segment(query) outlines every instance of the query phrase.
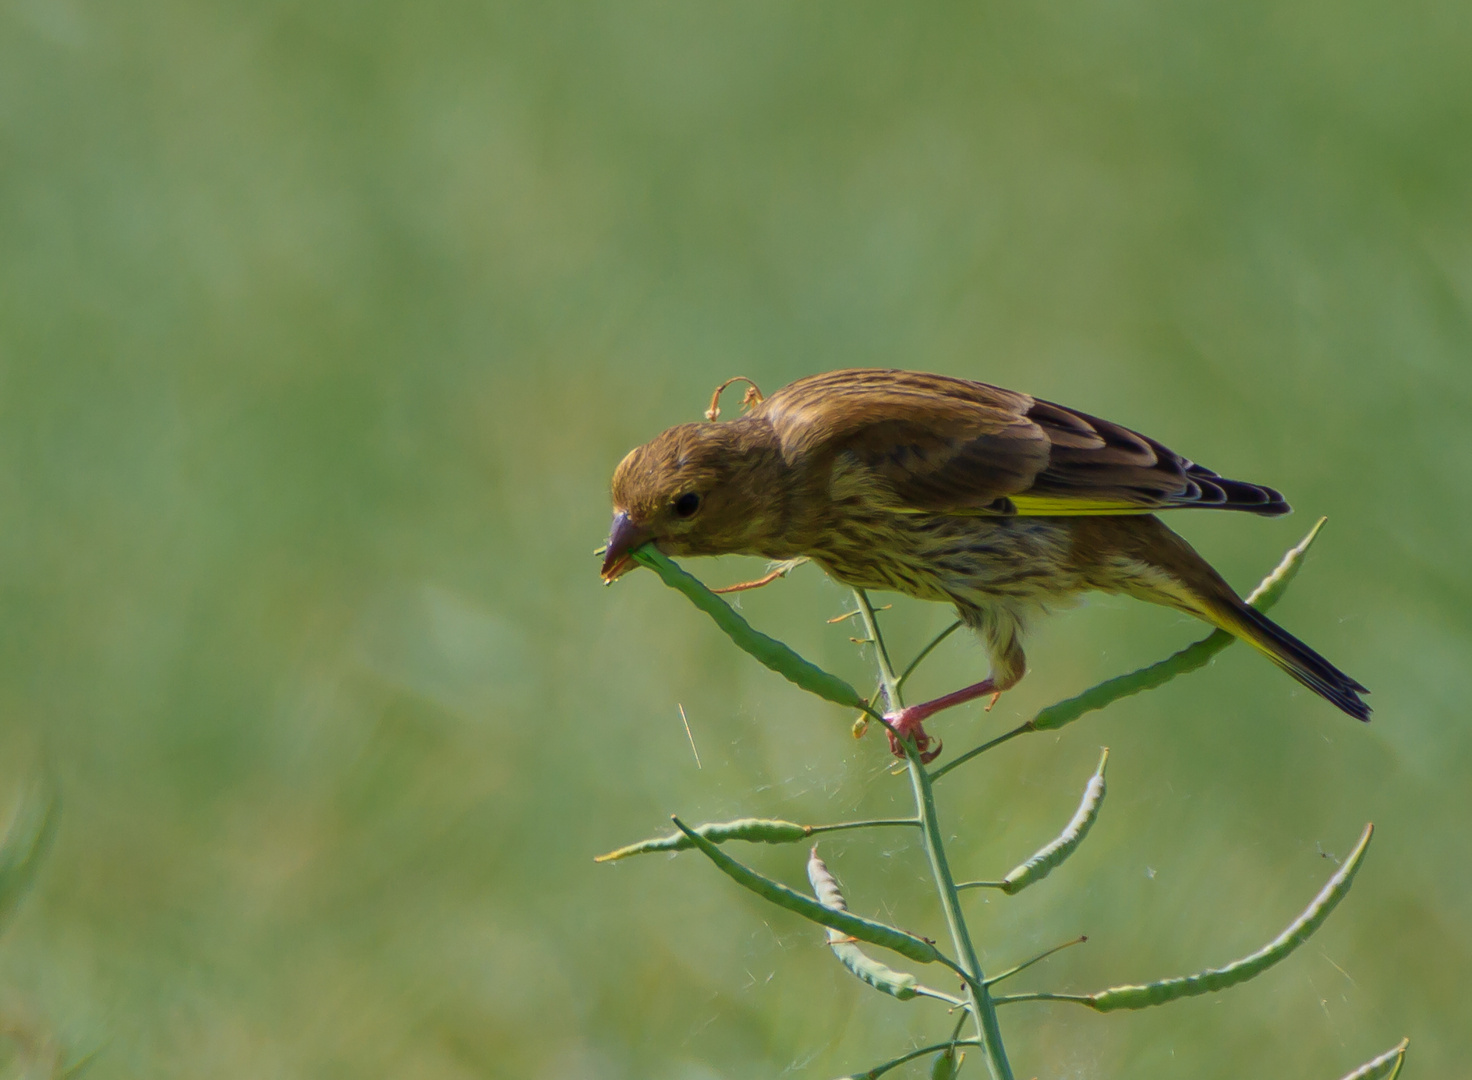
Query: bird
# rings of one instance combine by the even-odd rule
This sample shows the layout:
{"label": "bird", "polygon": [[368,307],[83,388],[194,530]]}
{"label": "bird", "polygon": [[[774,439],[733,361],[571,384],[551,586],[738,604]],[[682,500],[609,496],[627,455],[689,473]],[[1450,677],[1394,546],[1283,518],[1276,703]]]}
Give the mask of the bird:
{"label": "bird", "polygon": [[1187,613],[1246,642],[1304,685],[1356,719],[1369,720],[1365,687],[1243,601],[1211,565],[1156,515],[1185,507],[1239,511],[1272,517],[1291,511],[1282,494],[1270,487],[1226,478],[1124,426],[1020,392],[964,378],[895,369],[844,369],[800,378],[765,398],[752,385],[744,416],[720,422],[715,399],[704,423],[677,424],[629,452],[617,466],[610,485],[614,514],[601,574],[610,583],[635,566],[630,553],[650,541],[670,557],[746,554],[779,561],[808,557],[839,583],[951,604],[985,647],[991,667],[987,678],[952,694],[886,714],[893,750],[909,738],[926,761],[938,753],[922,723],[941,709],[1012,688],[1026,673],[1023,633],[1037,617],[1091,591],[1126,595]]}

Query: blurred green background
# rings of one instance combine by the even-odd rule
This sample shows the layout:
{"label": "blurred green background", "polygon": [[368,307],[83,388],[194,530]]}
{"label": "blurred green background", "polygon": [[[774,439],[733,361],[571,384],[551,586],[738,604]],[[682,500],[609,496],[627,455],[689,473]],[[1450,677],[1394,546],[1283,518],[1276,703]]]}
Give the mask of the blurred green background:
{"label": "blurred green background", "polygon": [[[3,1075],[39,1074],[37,1045],[98,1054],[91,1077],[831,1078],[948,1031],[943,1009],[881,998],[840,971],[811,927],[763,906],[690,856],[594,867],[590,856],[667,826],[750,813],[819,822],[906,806],[881,742],[757,666],[647,572],[604,590],[596,575],[611,469],[629,446],[701,413],[717,380],[746,373],[767,389],[829,367],[894,364],[987,379],[1132,424],[1222,472],[1281,487],[1299,511],[1287,521],[1202,513],[1171,519],[1239,588],[1249,588],[1322,513],[1331,522],[1276,617],[1374,690],[1375,723],[1358,726],[1240,647],[1200,674],[969,766],[940,789],[959,874],[994,876],[1054,834],[1107,743],[1112,794],[1091,840],[1066,869],[1018,898],[967,896],[990,969],[1084,931],[1092,941],[1023,976],[1018,985],[1085,990],[1223,963],[1267,941],[1307,902],[1368,819],[1380,830],[1354,891],[1317,939],[1250,987],[1137,1015],[1024,1005],[1003,1015],[1019,1077],[1335,1077],[1410,1034],[1412,1078],[1460,1075],[1472,1053],[1465,975],[1472,963],[1472,734],[1464,710],[1472,648],[1472,8],[1461,2],[1044,3],[1035,5],[334,3],[4,0],[0,24],[0,797],[49,768],[64,801],[52,858],[0,943]],[[1059,698],[1201,636],[1189,619],[1124,600],[1099,598],[1038,627],[1028,679],[988,716],[971,707],[937,722],[951,755]],[[857,910],[940,931],[922,854],[907,836],[832,837],[823,848]],[[861,685],[871,671],[839,625],[845,592],[810,567],[741,603],[754,622]],[[981,650],[953,638],[916,684],[931,693],[981,677]],[[943,609],[899,599],[887,625],[901,654],[949,621]],[[745,851],[765,871],[799,883],[804,849]],[[759,563],[694,565],[713,582],[749,577]],[[704,765],[697,771],[676,705],[683,704]]]}

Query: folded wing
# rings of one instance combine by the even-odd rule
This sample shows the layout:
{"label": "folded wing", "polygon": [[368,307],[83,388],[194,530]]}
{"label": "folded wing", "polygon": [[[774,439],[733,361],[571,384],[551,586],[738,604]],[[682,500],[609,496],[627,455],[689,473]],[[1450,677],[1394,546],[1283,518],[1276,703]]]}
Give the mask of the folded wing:
{"label": "folded wing", "polygon": [[857,369],[825,373],[794,382],[763,402],[754,412],[772,423],[788,460],[840,455],[872,472],[904,507],[918,512],[987,513],[1035,516],[1132,514],[1189,506],[1242,510],[1268,515],[1287,513],[1289,507],[1275,490],[1225,478],[1124,427],[1055,404],[979,382],[891,369]]}

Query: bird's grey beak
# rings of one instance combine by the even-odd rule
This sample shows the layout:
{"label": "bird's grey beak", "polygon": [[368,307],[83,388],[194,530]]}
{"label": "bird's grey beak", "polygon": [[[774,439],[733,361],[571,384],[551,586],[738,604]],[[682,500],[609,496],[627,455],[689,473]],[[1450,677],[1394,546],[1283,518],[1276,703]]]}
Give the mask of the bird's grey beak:
{"label": "bird's grey beak", "polygon": [[608,584],[635,567],[630,553],[650,539],[650,534],[633,523],[625,512],[620,511],[614,516],[600,575]]}

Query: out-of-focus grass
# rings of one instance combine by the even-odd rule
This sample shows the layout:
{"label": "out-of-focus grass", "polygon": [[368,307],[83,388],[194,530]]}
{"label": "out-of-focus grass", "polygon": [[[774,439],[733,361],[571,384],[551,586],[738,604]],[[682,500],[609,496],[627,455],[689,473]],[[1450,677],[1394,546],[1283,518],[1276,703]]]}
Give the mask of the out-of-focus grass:
{"label": "out-of-focus grass", "polygon": [[[46,762],[64,807],[49,863],[0,942],[0,1015],[96,1058],[90,1076],[694,1077],[832,1073],[888,1051],[915,1021],[846,983],[816,935],[699,874],[593,866],[591,856],[681,815],[825,820],[902,805],[881,744],[747,661],[648,574],[601,590],[590,554],[607,525],[606,476],[627,447],[700,412],[714,383],[739,371],[771,387],[829,366],[892,363],[987,378],[1135,425],[1218,470],[1281,487],[1303,513],[1290,523],[1208,514],[1175,522],[1245,588],[1322,512],[1332,525],[1276,617],[1374,690],[1375,724],[1356,726],[1241,649],[1200,674],[979,765],[941,792],[959,874],[998,872],[1069,812],[1072,778],[1111,745],[1111,811],[1067,869],[1015,900],[968,898],[992,968],[1083,930],[1098,944],[1050,960],[1047,985],[1083,988],[1228,960],[1283,923],[1369,818],[1380,836],[1350,899],[1308,951],[1247,990],[1125,1019],[1035,1009],[1008,1019],[1013,1057],[1039,1076],[1334,1076],[1409,1033],[1415,1071],[1450,1076],[1471,1052],[1462,976],[1472,958],[1466,659],[1472,646],[1471,530],[1472,30],[1463,4],[1116,5],[1004,10],[836,5],[244,5],[16,0],[0,11],[0,774],[11,791]],[[941,724],[949,751],[1199,635],[1171,614],[1103,599],[1040,626],[1029,678],[986,719],[976,709]],[[869,678],[831,617],[847,599],[810,567],[739,602],[750,619],[854,682]],[[888,897],[903,926],[934,919],[917,849],[903,836],[837,838],[824,854],[856,896]],[[981,655],[957,634],[916,680],[917,695],[978,677]],[[891,618],[897,645],[922,643],[950,614],[901,600]],[[763,872],[800,883],[801,853],[756,854]],[[683,703],[705,767],[697,772],[675,704]]]}

